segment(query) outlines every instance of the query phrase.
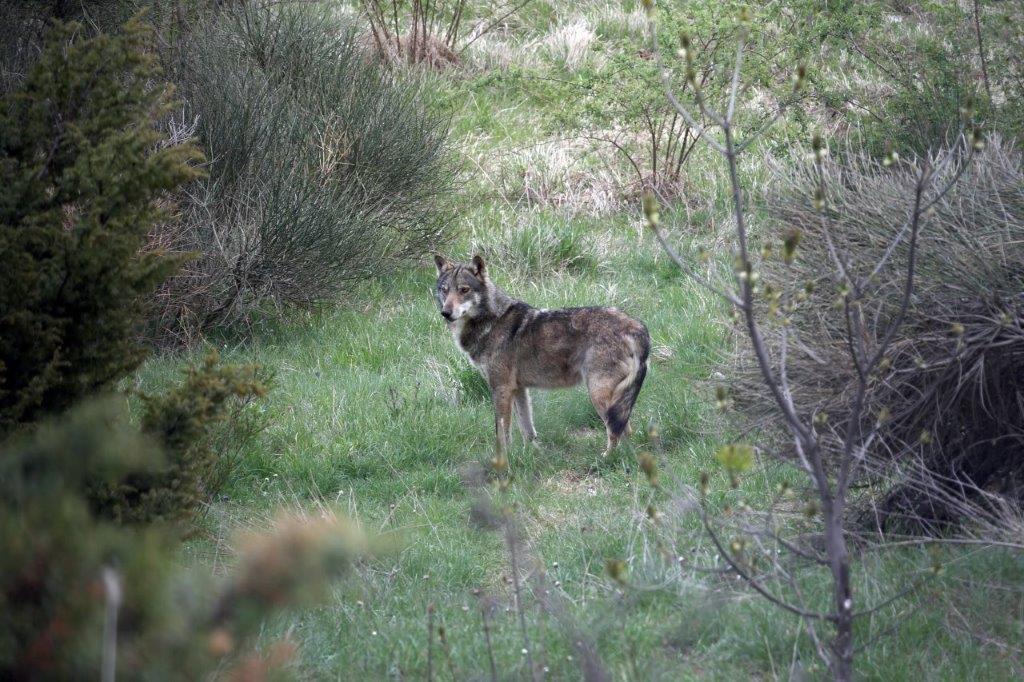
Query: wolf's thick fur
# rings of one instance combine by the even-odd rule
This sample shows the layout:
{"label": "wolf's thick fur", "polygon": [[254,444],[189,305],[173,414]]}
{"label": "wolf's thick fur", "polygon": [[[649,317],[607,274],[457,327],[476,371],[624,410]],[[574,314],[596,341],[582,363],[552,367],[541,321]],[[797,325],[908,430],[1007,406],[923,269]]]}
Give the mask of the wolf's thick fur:
{"label": "wolf's thick fur", "polygon": [[514,404],[523,436],[529,441],[536,437],[528,388],[559,388],[585,384],[593,404],[605,424],[607,433],[607,452],[615,447],[624,434],[629,434],[629,418],[646,375],[650,341],[646,326],[615,308],[587,307],[548,311],[535,308],[508,295],[489,279],[483,259],[475,255],[471,264],[454,263],[436,255],[437,277],[436,296],[440,311],[459,346],[486,378],[492,391],[498,454],[502,456],[508,447],[511,413]]}

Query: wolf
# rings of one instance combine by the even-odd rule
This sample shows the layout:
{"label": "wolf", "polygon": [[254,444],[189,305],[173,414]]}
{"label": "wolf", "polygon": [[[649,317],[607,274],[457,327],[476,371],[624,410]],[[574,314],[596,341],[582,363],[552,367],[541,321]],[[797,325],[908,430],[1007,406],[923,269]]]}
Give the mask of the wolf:
{"label": "wolf", "polygon": [[465,352],[490,385],[494,410],[497,458],[503,458],[508,447],[511,415],[514,405],[521,432],[528,442],[536,439],[529,389],[559,389],[583,383],[607,431],[606,456],[631,431],[628,421],[648,371],[650,337],[644,324],[613,307],[588,307],[553,310],[538,309],[510,296],[491,281],[483,258],[476,254],[470,263],[459,263],[435,254],[437,271],[436,298],[439,310],[460,349]]}

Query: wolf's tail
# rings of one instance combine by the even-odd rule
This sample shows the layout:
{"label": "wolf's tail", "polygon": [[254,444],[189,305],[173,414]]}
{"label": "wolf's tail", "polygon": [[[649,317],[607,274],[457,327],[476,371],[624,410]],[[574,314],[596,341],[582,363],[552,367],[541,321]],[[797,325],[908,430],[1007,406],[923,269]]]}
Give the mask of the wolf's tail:
{"label": "wolf's tail", "polygon": [[613,393],[612,403],[607,412],[607,420],[609,428],[617,436],[621,436],[627,427],[632,410],[644,382],[647,373],[650,348],[650,339],[647,329],[642,324],[627,336],[627,341],[630,345],[632,352],[627,361],[629,365],[629,371],[616,387]]}

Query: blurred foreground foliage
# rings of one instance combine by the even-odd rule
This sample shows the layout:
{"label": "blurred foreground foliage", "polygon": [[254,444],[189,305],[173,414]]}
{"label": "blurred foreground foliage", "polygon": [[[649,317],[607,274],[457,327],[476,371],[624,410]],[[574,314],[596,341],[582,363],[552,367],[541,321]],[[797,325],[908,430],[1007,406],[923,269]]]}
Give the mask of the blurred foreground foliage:
{"label": "blurred foreground foliage", "polygon": [[[4,679],[67,679],[94,676],[100,669],[103,650],[115,643],[118,675],[124,678],[195,679],[214,670],[232,670],[247,676],[285,662],[290,645],[271,646],[268,658],[246,657],[247,640],[258,632],[269,610],[308,603],[323,595],[329,580],[344,573],[371,548],[359,532],[339,520],[282,519],[273,534],[239,539],[240,560],[227,578],[217,581],[188,575],[176,562],[178,534],[170,524],[120,524],[95,509],[90,490],[98,479],[111,487],[126,479],[154,477],[168,462],[157,442],[131,425],[122,400],[107,398],[87,402],[62,419],[41,425],[33,435],[19,437],[0,452],[0,587],[0,676]],[[116,629],[103,634],[112,609],[117,613]]]}
{"label": "blurred foreground foliage", "polygon": [[0,104],[0,679],[79,679],[102,673],[107,678],[195,679],[217,670],[250,680],[286,663],[293,648],[285,642],[271,647],[265,656],[245,653],[268,612],[322,597],[329,581],[370,550],[360,533],[336,518],[284,520],[274,534],[239,540],[240,562],[222,582],[187,574],[178,564],[179,543],[195,514],[224,481],[227,462],[216,433],[249,402],[265,394],[265,373],[255,366],[221,366],[215,352],[164,393],[142,396],[141,423],[131,421],[126,397],[115,390],[145,357],[139,338],[145,298],[174,272],[181,260],[143,249],[151,228],[168,214],[170,194],[199,175],[193,164],[202,158],[190,142],[168,142],[155,123],[168,111],[170,91],[149,48],[153,33],[134,19],[117,34],[88,36],[79,24],[54,22],[40,56],[24,79]]}

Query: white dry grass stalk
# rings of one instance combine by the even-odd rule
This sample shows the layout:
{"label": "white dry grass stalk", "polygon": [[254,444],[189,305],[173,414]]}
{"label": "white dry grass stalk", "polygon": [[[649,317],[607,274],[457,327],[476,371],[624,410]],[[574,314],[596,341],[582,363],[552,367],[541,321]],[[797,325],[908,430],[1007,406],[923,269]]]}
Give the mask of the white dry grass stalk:
{"label": "white dry grass stalk", "polygon": [[157,147],[164,149],[184,144],[196,137],[200,121],[198,115],[190,116],[184,108],[174,111],[163,123],[166,130],[166,137],[158,142]]}
{"label": "white dry grass stalk", "polygon": [[514,36],[509,29],[493,30],[472,40],[463,55],[467,63],[480,70],[504,69],[513,66],[524,68],[540,68],[541,62],[538,40],[523,40]]}
{"label": "white dry grass stalk", "polygon": [[639,2],[631,11],[626,11],[620,3],[599,5],[587,11],[586,15],[593,21],[598,32],[602,35],[610,33],[623,36],[632,36],[641,35],[646,25],[646,16]]}
{"label": "white dry grass stalk", "polygon": [[433,357],[427,358],[425,371],[430,376],[430,386],[435,396],[445,404],[453,406],[459,404],[460,385],[452,363],[445,361],[441,361]]}
{"label": "white dry grass stalk", "polygon": [[123,582],[119,573],[114,569],[108,566],[104,566],[101,575],[104,587],[106,605],[103,632],[101,676],[102,682],[114,682],[116,678],[117,629],[118,613],[123,600]]}
{"label": "white dry grass stalk", "polygon": [[563,65],[566,70],[572,72],[584,65],[588,60],[594,58],[594,53],[590,50],[597,37],[589,21],[582,17],[577,17],[569,22],[556,28],[553,32],[541,41],[542,50],[549,58]]}

